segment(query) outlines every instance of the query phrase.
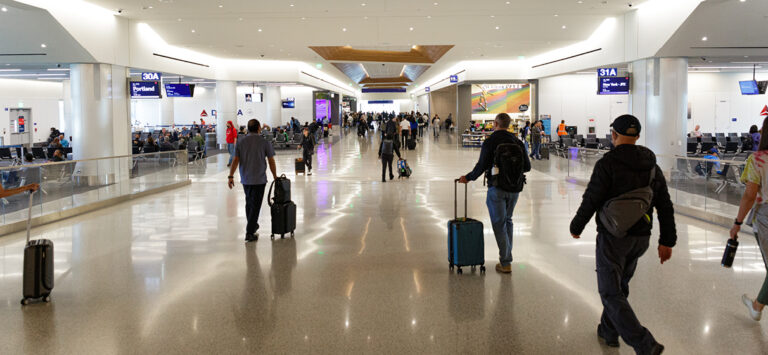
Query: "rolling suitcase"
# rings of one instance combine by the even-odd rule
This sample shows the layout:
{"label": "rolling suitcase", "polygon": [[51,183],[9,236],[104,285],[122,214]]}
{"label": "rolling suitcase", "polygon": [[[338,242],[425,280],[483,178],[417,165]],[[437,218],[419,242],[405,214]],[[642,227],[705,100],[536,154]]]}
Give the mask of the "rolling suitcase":
{"label": "rolling suitcase", "polygon": [[305,174],[305,164],[303,158],[296,158],[295,161],[295,171],[296,175],[303,174]]}
{"label": "rolling suitcase", "polygon": [[31,209],[33,202],[33,197],[34,193],[30,193],[28,218],[27,219],[27,241],[24,252],[23,271],[23,298],[20,303],[25,306],[33,299],[41,299],[46,302],[50,302],[50,295],[54,285],[54,272],[53,263],[54,257],[52,241],[45,239],[39,239],[30,241],[31,217]]}
{"label": "rolling suitcase", "polygon": [[270,204],[272,221],[271,238],[274,240],[276,234],[280,235],[282,240],[286,234],[290,233],[290,237],[294,237],[294,233],[296,228],[296,221],[297,207],[295,203],[291,201],[283,203],[274,203]]}
{"label": "rolling suitcase", "polygon": [[458,178],[455,182],[455,218],[448,222],[448,254],[449,268],[452,272],[455,266],[458,268],[457,273],[462,275],[462,266],[470,266],[474,272],[476,266],[480,266],[480,272],[485,274],[484,259],[484,247],[483,226],[482,222],[472,219],[467,218],[467,187],[465,184],[465,218],[458,218]]}
{"label": "rolling suitcase", "polygon": [[407,149],[410,150],[415,150],[416,146],[416,140],[412,138],[411,138],[407,140]]}
{"label": "rolling suitcase", "polygon": [[[274,239],[277,233],[284,239],[285,234],[290,233],[293,238],[296,227],[296,223],[297,207],[295,203],[290,200],[290,180],[283,175],[273,182],[268,193],[268,204],[270,207],[272,220],[271,239]],[[272,195],[272,186],[277,186],[274,191],[274,195]]]}

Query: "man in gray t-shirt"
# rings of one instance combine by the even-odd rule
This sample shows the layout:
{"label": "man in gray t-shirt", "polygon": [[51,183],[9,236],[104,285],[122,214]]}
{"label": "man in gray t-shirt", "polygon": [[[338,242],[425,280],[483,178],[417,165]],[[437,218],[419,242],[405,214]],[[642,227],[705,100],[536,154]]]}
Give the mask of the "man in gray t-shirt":
{"label": "man in gray t-shirt", "polygon": [[275,152],[271,144],[264,139],[259,133],[261,125],[257,119],[251,119],[247,126],[249,134],[238,140],[235,149],[235,154],[230,169],[230,173],[228,177],[228,185],[231,190],[234,186],[234,171],[239,168],[240,177],[246,197],[246,207],[247,224],[245,241],[249,242],[258,240],[257,230],[259,229],[258,219],[263,201],[267,180],[266,171],[268,161],[273,180],[277,178],[276,167],[274,159]]}

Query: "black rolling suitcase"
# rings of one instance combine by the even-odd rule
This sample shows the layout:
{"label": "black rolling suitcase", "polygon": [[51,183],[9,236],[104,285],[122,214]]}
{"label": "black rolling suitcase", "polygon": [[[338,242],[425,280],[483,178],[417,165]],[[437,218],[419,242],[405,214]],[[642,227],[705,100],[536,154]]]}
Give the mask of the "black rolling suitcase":
{"label": "black rolling suitcase", "polygon": [[540,148],[540,152],[539,152],[542,159],[550,160],[550,146],[547,144],[542,144]]}
{"label": "black rolling suitcase", "polygon": [[416,140],[412,138],[409,138],[407,141],[407,149],[410,150],[415,150],[416,146]]}
{"label": "black rolling suitcase", "polygon": [[[278,200],[278,191],[281,190],[280,185],[286,186],[284,185],[290,186],[290,180],[282,176],[272,183],[268,196],[268,203],[270,207],[272,220],[271,237],[274,240],[276,234],[279,234],[282,238],[289,233],[293,238],[296,227],[297,205],[290,199],[290,189],[288,188],[287,200]],[[275,189],[275,195],[272,197],[272,188],[275,184],[279,187]],[[282,198],[286,198],[284,194]]]}
{"label": "black rolling suitcase", "polygon": [[295,171],[296,175],[303,174],[305,174],[305,166],[306,166],[304,161],[303,158],[296,158],[295,161]]}
{"label": "black rolling suitcase", "polygon": [[34,193],[30,193],[28,218],[27,219],[27,241],[24,252],[23,281],[23,298],[20,303],[25,306],[33,299],[41,299],[46,302],[50,302],[50,297],[54,284],[54,270],[53,265],[54,257],[52,241],[45,239],[39,239],[30,241],[31,217],[31,209],[33,202],[33,197]]}

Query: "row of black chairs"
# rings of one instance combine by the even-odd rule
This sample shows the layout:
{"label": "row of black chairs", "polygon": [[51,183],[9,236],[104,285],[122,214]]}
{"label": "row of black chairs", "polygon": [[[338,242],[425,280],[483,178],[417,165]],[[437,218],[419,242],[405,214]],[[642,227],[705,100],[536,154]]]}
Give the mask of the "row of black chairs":
{"label": "row of black chairs", "polygon": [[721,151],[725,153],[738,153],[743,150],[744,142],[751,141],[752,137],[749,133],[745,133],[740,136],[736,135],[712,137],[707,137],[697,138],[689,137],[687,140],[687,151],[689,155],[703,153],[707,152],[716,147]]}
{"label": "row of black chairs", "polygon": [[262,135],[267,141],[271,143],[274,148],[288,148],[295,147],[301,144],[303,137],[303,133],[299,132],[293,133],[292,131],[288,131],[288,138],[287,140],[284,134],[277,133],[276,135],[271,132],[262,131]]}
{"label": "row of black chairs", "polygon": [[[35,160],[50,160],[54,157],[54,152],[58,149],[60,149],[65,157],[72,153],[73,151],[71,147],[63,148],[53,148],[33,147],[29,149],[33,155]],[[0,160],[14,160],[23,161],[22,148],[20,147],[16,147],[14,148],[0,148]]]}

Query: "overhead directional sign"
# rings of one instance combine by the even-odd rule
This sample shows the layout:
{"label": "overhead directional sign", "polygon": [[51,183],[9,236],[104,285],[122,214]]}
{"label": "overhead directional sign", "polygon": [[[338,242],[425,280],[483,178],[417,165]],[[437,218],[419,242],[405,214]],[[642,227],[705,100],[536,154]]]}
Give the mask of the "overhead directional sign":
{"label": "overhead directional sign", "polygon": [[598,76],[601,77],[614,77],[618,76],[618,69],[616,68],[602,68],[598,69]]}
{"label": "overhead directional sign", "polygon": [[161,73],[155,72],[143,72],[142,75],[142,80],[147,81],[160,81],[161,79]]}
{"label": "overhead directional sign", "polygon": [[430,92],[430,87],[425,87],[425,92]]}
{"label": "overhead directional sign", "polygon": [[450,78],[450,83],[456,83],[460,80],[458,80],[458,76],[456,75],[451,75]]}

